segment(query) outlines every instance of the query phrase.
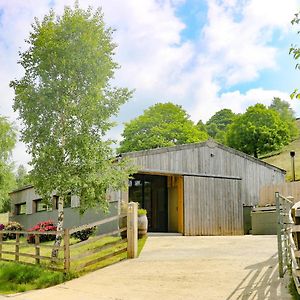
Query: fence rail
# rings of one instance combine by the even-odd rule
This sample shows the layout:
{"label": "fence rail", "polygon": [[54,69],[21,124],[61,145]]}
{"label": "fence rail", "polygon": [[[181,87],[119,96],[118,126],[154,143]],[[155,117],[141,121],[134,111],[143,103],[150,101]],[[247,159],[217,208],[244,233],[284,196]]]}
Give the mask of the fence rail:
{"label": "fence rail", "polygon": [[279,277],[283,278],[286,271],[290,269],[298,294],[300,295],[300,249],[300,202],[294,203],[293,197],[289,197],[285,198],[277,192],[275,192],[275,196],[277,216],[277,237],[278,253],[279,273]]}
{"label": "fence rail", "polygon": [[[69,229],[65,229],[62,231],[49,231],[45,232],[35,231],[18,231],[0,230],[0,260],[20,262],[30,264],[39,264],[43,263],[45,267],[61,271],[68,272],[72,270],[80,271],[91,266],[96,266],[101,262],[109,259],[113,257],[122,255],[121,259],[126,258],[123,253],[127,253],[127,258],[134,258],[137,257],[137,203],[128,203],[127,214],[123,214],[107,218],[99,221]],[[79,231],[108,223],[114,221],[119,221],[121,228],[95,236],[86,240],[77,242],[71,239],[71,235]],[[62,235],[62,244],[58,246],[47,244],[40,242],[42,235]],[[34,243],[25,242],[21,237],[28,237],[29,235],[34,236]],[[8,241],[5,240],[5,234],[15,234],[15,239]],[[52,250],[58,250],[58,256],[53,258],[51,255]],[[123,237],[126,231],[127,238]],[[19,258],[26,258],[21,260]]]}
{"label": "fence rail", "polygon": [[[60,250],[63,249],[63,246],[46,245],[40,243],[40,235],[49,235],[64,234],[58,231],[53,232],[23,231],[18,231],[0,230],[0,260],[7,261],[13,261],[20,262],[20,258],[29,258],[26,260],[22,260],[21,262],[29,264],[39,264],[43,261],[51,262],[49,268],[61,271],[64,270],[56,263],[62,262],[64,258],[58,257],[51,257],[49,253],[49,255],[42,255],[41,250],[42,248],[51,250],[56,249]],[[34,235],[35,243],[21,242],[19,237],[23,236],[26,237],[30,235]],[[15,239],[8,241],[4,240],[6,234],[15,234]],[[25,249],[28,251],[21,251]]]}

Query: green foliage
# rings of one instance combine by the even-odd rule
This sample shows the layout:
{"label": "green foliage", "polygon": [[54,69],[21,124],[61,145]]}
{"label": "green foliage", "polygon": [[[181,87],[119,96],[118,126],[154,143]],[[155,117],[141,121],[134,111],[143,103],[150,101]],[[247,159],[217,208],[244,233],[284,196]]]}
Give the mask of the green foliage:
{"label": "green foliage", "polygon": [[300,295],[299,295],[293,279],[291,273],[290,275],[290,280],[288,285],[288,289],[291,296],[292,296],[292,300],[300,300]]}
{"label": "green foliage", "polygon": [[111,87],[110,82],[118,65],[113,59],[116,45],[112,41],[113,30],[105,26],[100,8],[94,13],[90,7],[87,11],[80,9],[76,3],[75,8],[65,7],[63,15],[57,17],[53,10],[40,21],[36,19],[28,39],[28,49],[20,54],[20,63],[26,73],[21,79],[12,81],[10,86],[14,88],[15,94],[14,109],[19,112],[20,117],[23,121],[22,139],[27,145],[32,158],[31,164],[33,168],[30,174],[31,182],[46,202],[50,198],[53,190],[57,191],[57,195],[65,199],[69,193],[80,196],[80,209],[82,213],[89,207],[98,207],[104,210],[108,208],[106,190],[124,188],[129,171],[125,161],[119,162],[113,159],[113,152],[111,148],[112,141],[105,139],[105,134],[114,125],[109,118],[118,113],[119,107],[131,97],[131,92],[126,89]]}
{"label": "green foliage", "polygon": [[207,132],[207,129],[205,125],[202,121],[203,120],[199,120],[196,126],[197,126],[197,127],[200,131]]}
{"label": "green foliage", "polygon": [[259,155],[282,148],[284,145],[288,144],[291,138],[288,126],[286,122],[280,118],[280,115],[272,109],[268,109],[262,104],[257,104],[253,106],[250,106],[244,114],[237,117],[229,127],[226,136],[227,142],[229,146],[256,157]]}
{"label": "green foliage", "polygon": [[15,145],[16,141],[16,130],[13,125],[9,122],[7,118],[0,116],[0,150],[1,148],[0,155],[0,160],[6,162],[8,161],[11,155],[11,153]]}
{"label": "green foliage", "polygon": [[0,262],[0,293],[10,293],[23,292],[27,290],[35,289],[40,288],[44,288],[61,283],[68,279],[63,273],[59,272],[51,271],[41,267],[37,266],[30,266],[16,263],[12,262]]}
{"label": "green foliage", "polygon": [[[300,47],[299,49],[298,45],[294,45],[292,44],[289,50],[289,54],[293,56],[293,58],[297,61],[300,57]],[[299,13],[296,13],[294,18],[292,19],[291,23],[296,26],[299,25],[300,22]],[[300,99],[300,94],[297,88],[290,94],[291,99],[296,98],[296,99]],[[299,65],[298,61],[295,66],[296,69],[300,70],[300,63]],[[297,33],[299,34],[300,31],[298,29]]]}
{"label": "green foliage", "polygon": [[205,125],[208,134],[213,138],[223,143],[225,142],[225,134],[228,127],[234,120],[236,116],[230,109],[222,109],[214,114],[207,122]]}
{"label": "green foliage", "polygon": [[89,239],[89,237],[93,235],[94,234],[95,234],[97,228],[95,225],[94,227],[88,228],[75,232],[72,235],[71,233],[71,237],[78,239],[81,241],[84,241]]}
{"label": "green foliage", "polygon": [[147,215],[147,210],[145,209],[140,208],[139,210],[138,208],[138,214],[139,216],[146,215]]}
{"label": "green foliage", "polygon": [[15,180],[13,172],[13,166],[10,160],[11,154],[16,142],[16,130],[14,126],[9,122],[7,118],[0,116],[0,212],[5,212],[9,210],[9,197],[8,193],[15,187]]}
{"label": "green foliage", "polygon": [[[300,137],[298,136],[296,140],[293,141],[279,151],[272,152],[267,154],[264,158],[259,157],[268,163],[278,167],[287,171],[286,176],[286,181],[290,181],[292,180],[291,159],[290,155],[290,151],[295,151],[296,154],[294,158],[295,158],[295,169],[296,180],[300,180]],[[300,120],[296,120],[296,123],[299,130],[300,130]]]}
{"label": "green foliage", "polygon": [[10,163],[5,163],[0,161],[0,213],[8,212],[10,209],[10,201],[9,192],[11,192],[15,187],[16,186],[15,179],[13,171],[13,165]]}
{"label": "green foliage", "polygon": [[25,167],[23,165],[19,165],[18,170],[17,168],[16,178],[16,182],[17,188],[21,188],[25,186],[30,184],[30,181],[29,176],[27,172]]}
{"label": "green foliage", "polygon": [[284,101],[277,97],[274,97],[274,98],[269,108],[274,110],[278,112],[282,120],[284,120],[287,124],[290,131],[290,135],[292,139],[295,139],[298,135],[298,129],[296,124],[295,113],[290,106],[289,102]]}
{"label": "green foliage", "polygon": [[190,119],[186,111],[181,106],[170,103],[158,103],[145,110],[143,114],[127,123],[125,125],[122,135],[124,139],[121,141],[119,150],[117,151],[121,153],[133,151],[178,145],[203,141],[207,139],[208,137],[207,133],[198,129]]}

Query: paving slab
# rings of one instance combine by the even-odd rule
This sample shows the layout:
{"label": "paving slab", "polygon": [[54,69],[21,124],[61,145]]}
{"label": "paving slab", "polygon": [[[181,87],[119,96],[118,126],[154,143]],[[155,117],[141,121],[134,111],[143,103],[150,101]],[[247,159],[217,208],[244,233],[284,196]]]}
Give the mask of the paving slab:
{"label": "paving slab", "polygon": [[3,297],[4,299],[29,300],[62,300],[95,300],[101,299],[119,300],[164,299],[222,300],[278,300],[292,300],[287,290],[286,282],[278,278],[277,257],[276,253],[277,247],[276,236],[248,236],[210,237],[158,236],[150,236],[147,241],[144,250],[138,259],[124,261],[54,287]]}

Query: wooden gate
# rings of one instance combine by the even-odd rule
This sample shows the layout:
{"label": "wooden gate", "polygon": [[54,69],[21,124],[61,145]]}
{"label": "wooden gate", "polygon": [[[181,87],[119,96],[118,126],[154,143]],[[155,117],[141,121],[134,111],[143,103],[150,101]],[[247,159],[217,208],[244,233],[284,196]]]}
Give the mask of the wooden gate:
{"label": "wooden gate", "polygon": [[279,192],[275,192],[275,197],[277,217],[277,237],[278,253],[279,275],[280,278],[283,278],[286,271],[290,269],[298,294],[300,294],[300,268],[299,270],[300,262],[300,201],[294,204],[293,197],[286,198],[279,194]]}

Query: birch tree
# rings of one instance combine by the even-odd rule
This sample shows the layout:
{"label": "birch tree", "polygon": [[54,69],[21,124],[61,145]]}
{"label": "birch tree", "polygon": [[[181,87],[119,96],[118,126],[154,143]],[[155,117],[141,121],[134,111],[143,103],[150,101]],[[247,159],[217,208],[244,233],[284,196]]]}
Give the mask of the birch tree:
{"label": "birch tree", "polygon": [[[112,142],[104,136],[114,124],[110,121],[111,116],[116,115],[120,106],[128,100],[132,93],[125,88],[112,87],[111,80],[118,65],[113,58],[116,45],[112,40],[113,30],[105,25],[101,8],[94,11],[91,7],[87,10],[80,9],[76,2],[74,9],[66,6],[62,16],[57,16],[52,9],[40,22],[37,18],[32,25],[32,29],[26,42],[28,46],[27,50],[19,53],[20,58],[19,63],[24,69],[25,75],[21,78],[10,82],[15,91],[14,108],[18,112],[24,125],[22,132],[22,140],[27,144],[28,150],[32,157],[31,164],[33,168],[30,174],[30,180],[44,199],[50,199],[54,190],[59,197],[57,227],[60,232],[63,228],[63,202],[69,194],[80,196],[80,209],[83,213],[86,209],[95,207],[108,211],[107,189],[118,189],[124,187],[128,174],[128,170],[125,162],[118,162],[113,159]],[[56,237],[56,245],[60,244],[61,234]],[[53,252],[53,256],[58,254]]]}

